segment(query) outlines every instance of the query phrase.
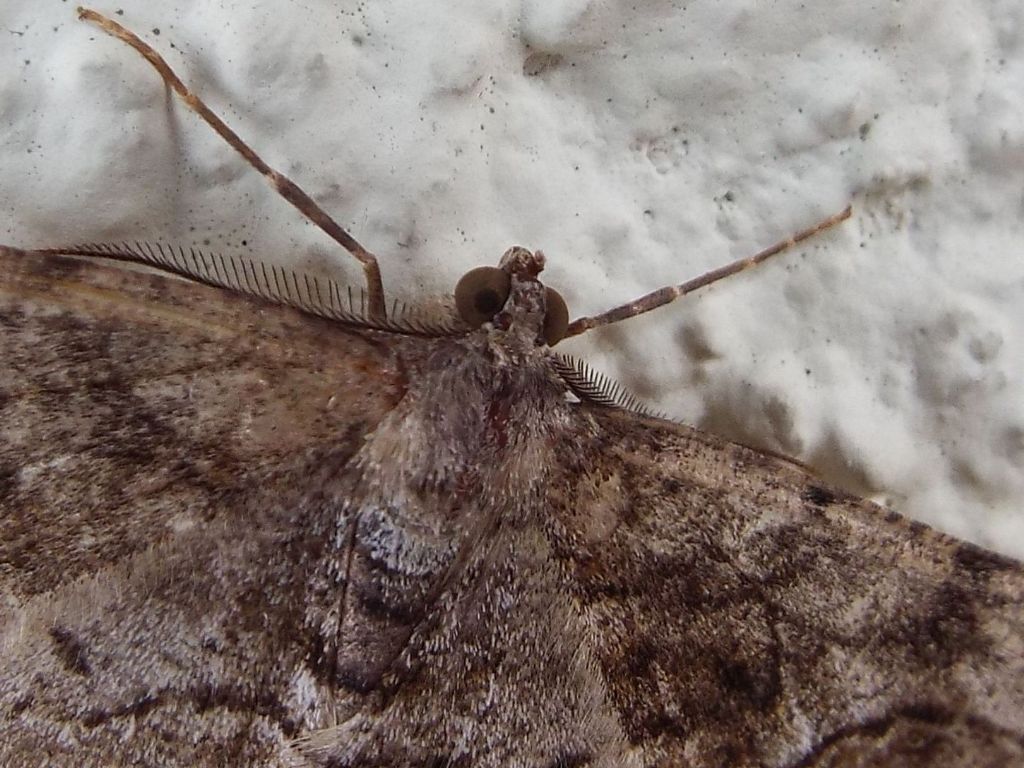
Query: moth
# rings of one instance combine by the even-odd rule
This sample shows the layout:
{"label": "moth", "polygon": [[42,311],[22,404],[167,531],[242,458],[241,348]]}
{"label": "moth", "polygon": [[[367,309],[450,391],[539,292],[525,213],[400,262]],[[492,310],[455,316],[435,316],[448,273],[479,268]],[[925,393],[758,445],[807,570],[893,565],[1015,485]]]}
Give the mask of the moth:
{"label": "moth", "polygon": [[569,323],[563,300],[540,281],[544,256],[517,246],[457,283],[453,317],[387,313],[377,261],[294,184],[269,167],[182,83],[154,49],[108,18],[80,9],[80,15],[139,50],[178,94],[291,201],[362,262],[368,285],[365,309],[328,281],[245,260],[153,246],[92,246],[40,251],[0,248],[0,535],[0,764],[9,765],[456,766],[460,767],[1024,765],[1024,573],[1019,565],[830,487],[799,464],[649,415],[609,383],[551,349],[565,335],[638,313],[757,262],[847,216],[847,211],[747,260],[602,315]]}

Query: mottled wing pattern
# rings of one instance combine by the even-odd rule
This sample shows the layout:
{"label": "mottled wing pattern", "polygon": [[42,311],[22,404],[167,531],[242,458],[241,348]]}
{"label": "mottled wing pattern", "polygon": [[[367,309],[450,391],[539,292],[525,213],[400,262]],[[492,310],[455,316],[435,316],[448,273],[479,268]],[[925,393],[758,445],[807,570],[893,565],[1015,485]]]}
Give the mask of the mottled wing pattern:
{"label": "mottled wing pattern", "polygon": [[1024,571],[1019,565],[826,486],[797,465],[685,427],[611,411],[590,409],[594,421],[562,456],[561,481],[552,483],[552,539],[556,558],[565,566],[590,650],[598,658],[611,706],[644,765],[741,766],[993,766],[1024,764]]}
{"label": "mottled wing pattern", "polygon": [[6,587],[21,595],[44,591],[154,544],[150,531],[180,529],[244,510],[244,499],[265,485],[269,475],[295,475],[296,482],[320,451],[342,456],[356,451],[363,436],[393,404],[400,383],[381,378],[389,363],[386,350],[338,325],[240,295],[162,276],[86,260],[5,251],[0,262],[0,478],[4,504],[3,535],[0,539],[0,574]]}
{"label": "mottled wing pattern", "polygon": [[537,256],[513,252],[509,317],[458,339],[424,339],[357,330],[254,299],[153,274],[7,249],[2,255],[0,421],[0,753],[12,765],[125,765],[214,765],[493,768],[653,768],[657,766],[998,766],[1024,763],[1024,575],[1020,566],[831,489],[793,462],[738,446],[682,426],[569,399],[560,367],[539,339]]}
{"label": "mottled wing pattern", "polygon": [[[81,259],[1,249],[0,262],[0,654],[2,658],[0,736],[9,757],[78,743],[78,749],[50,759],[87,762],[90,738],[126,739],[146,725],[152,765],[185,748],[199,763],[224,761],[226,752],[241,763],[300,727],[293,713],[308,711],[299,686],[286,679],[310,650],[302,633],[303,564],[325,534],[310,523],[328,478],[360,448],[364,438],[402,395],[403,374],[374,336],[251,298],[169,277]],[[184,748],[180,733],[205,712],[217,712],[217,735]],[[296,701],[282,701],[281,691],[295,689]]]}

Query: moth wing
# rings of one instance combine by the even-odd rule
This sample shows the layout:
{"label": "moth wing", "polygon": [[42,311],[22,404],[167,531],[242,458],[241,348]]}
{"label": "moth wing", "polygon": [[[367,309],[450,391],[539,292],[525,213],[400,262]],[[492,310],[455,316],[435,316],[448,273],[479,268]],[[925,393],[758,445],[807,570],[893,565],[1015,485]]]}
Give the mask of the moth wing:
{"label": "moth wing", "polygon": [[389,368],[389,354],[374,336],[256,298],[171,277],[94,260],[0,249],[0,558],[0,590],[23,598],[50,590],[129,557],[181,532],[216,522],[244,527],[246,511],[267,485],[277,495],[302,488],[308,476],[326,463],[343,463],[400,395],[401,381]]}
{"label": "moth wing", "polygon": [[566,450],[552,500],[555,552],[569,575],[573,597],[608,687],[608,695],[629,742],[642,751],[644,765],[1004,765],[1024,762],[1024,571],[1019,564],[944,535],[826,485],[795,463],[730,443],[697,430],[609,410],[590,409],[594,425],[578,430],[585,438]]}

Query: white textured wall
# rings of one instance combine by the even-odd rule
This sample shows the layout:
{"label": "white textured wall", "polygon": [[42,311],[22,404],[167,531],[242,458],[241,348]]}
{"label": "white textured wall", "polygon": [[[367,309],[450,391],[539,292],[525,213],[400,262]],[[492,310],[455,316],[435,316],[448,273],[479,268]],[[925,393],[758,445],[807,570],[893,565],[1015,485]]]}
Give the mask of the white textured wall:
{"label": "white textured wall", "polygon": [[[748,254],[853,202],[853,221],[776,262],[648,316],[574,342],[570,348],[656,406],[692,424],[809,461],[831,480],[961,536],[1024,557],[1024,7],[1019,0],[905,0],[901,2],[678,2],[311,0],[303,3],[196,0],[97,2],[97,7],[152,40],[191,85],[274,165],[290,175],[381,258],[387,288],[409,299],[447,291],[465,268],[494,261],[510,243],[543,249],[549,256],[548,282],[561,289],[576,314],[592,313]],[[342,252],[280,200],[200,122],[168,99],[156,74],[127,47],[75,20],[73,4],[54,0],[0,0],[0,242],[45,247],[76,241],[146,239],[256,255],[360,277]]]}

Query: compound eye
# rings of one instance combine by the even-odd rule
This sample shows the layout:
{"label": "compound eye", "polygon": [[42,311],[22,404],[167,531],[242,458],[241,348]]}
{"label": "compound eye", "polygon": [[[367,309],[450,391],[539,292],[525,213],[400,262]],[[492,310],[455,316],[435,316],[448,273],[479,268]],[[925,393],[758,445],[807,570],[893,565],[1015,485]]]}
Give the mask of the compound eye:
{"label": "compound eye", "polygon": [[546,311],[543,328],[544,339],[548,346],[553,346],[566,336],[569,323],[569,317],[567,305],[559,293],[552,288],[546,287]]}
{"label": "compound eye", "polygon": [[466,273],[459,281],[455,289],[455,298],[456,308],[463,321],[474,329],[489,321],[501,310],[509,296],[511,281],[509,274],[500,268],[484,266],[476,268]]}

